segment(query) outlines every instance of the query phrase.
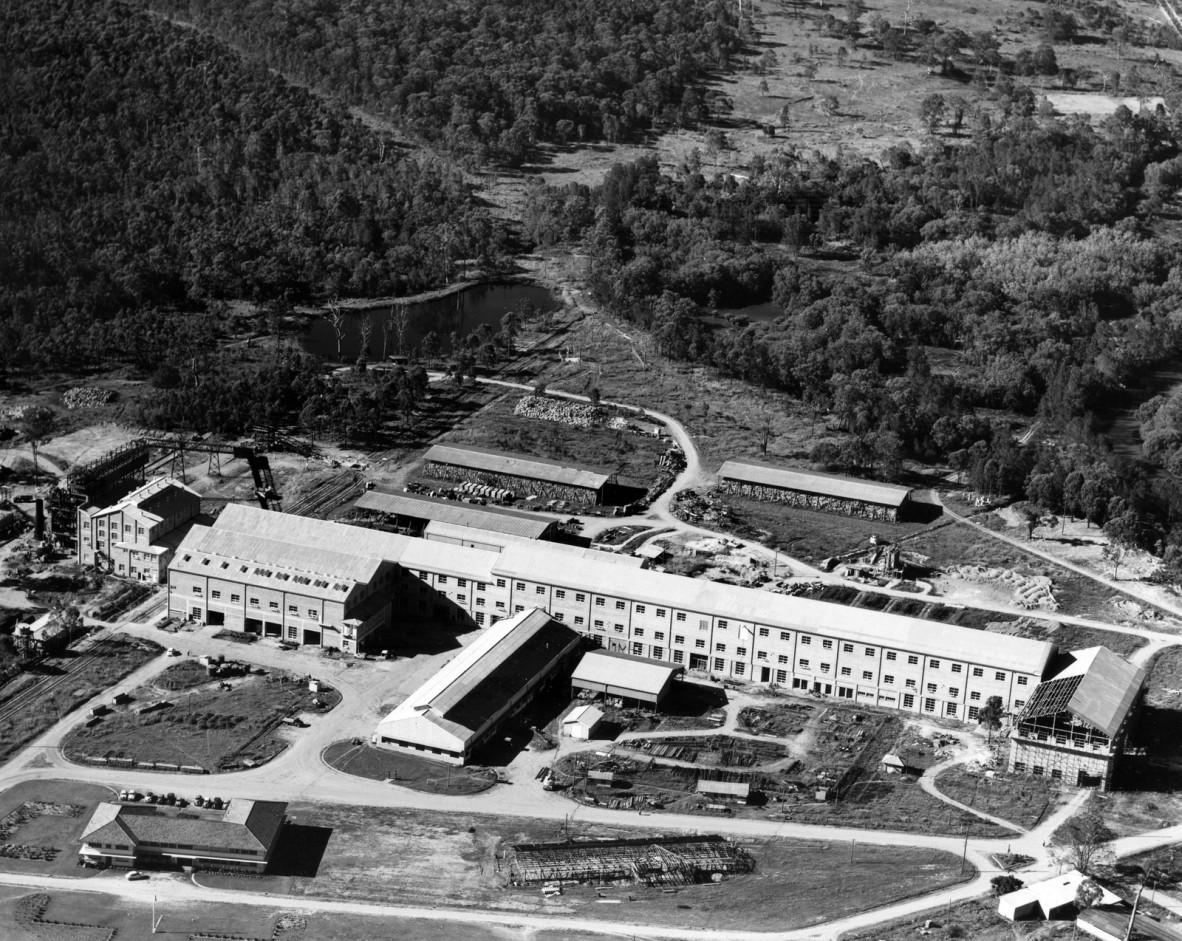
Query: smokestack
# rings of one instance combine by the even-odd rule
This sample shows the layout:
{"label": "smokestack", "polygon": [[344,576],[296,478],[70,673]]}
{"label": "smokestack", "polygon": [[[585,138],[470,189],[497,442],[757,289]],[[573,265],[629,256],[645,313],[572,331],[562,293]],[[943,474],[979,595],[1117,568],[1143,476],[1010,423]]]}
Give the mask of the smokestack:
{"label": "smokestack", "polygon": [[44,501],[39,495],[35,500],[34,527],[34,537],[36,541],[41,542],[45,540],[45,524]]}

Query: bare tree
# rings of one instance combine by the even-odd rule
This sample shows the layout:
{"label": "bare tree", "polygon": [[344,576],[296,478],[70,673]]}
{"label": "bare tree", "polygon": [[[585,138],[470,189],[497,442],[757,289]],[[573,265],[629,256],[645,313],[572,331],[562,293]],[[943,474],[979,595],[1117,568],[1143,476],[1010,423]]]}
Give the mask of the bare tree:
{"label": "bare tree", "polygon": [[406,339],[409,328],[410,318],[409,306],[405,305],[397,307],[393,317],[395,333],[397,340],[398,351],[400,355],[406,355],[407,351],[406,343]]}
{"label": "bare tree", "polygon": [[336,341],[336,346],[337,360],[340,361],[342,357],[342,344],[346,319],[339,303],[335,302],[328,304],[328,313],[325,315],[333,329]]}
{"label": "bare tree", "polygon": [[26,409],[19,423],[19,427],[29,444],[32,452],[35,475],[40,474],[38,457],[40,445],[50,438],[57,428],[58,418],[57,413],[52,409],[46,406],[35,406]]}
{"label": "bare tree", "polygon": [[1053,839],[1052,853],[1059,859],[1086,874],[1092,874],[1098,869],[1106,868],[1113,858],[1108,845],[1116,836],[1094,807],[1089,806],[1083,812],[1060,827]]}
{"label": "bare tree", "polygon": [[368,311],[362,317],[359,325],[361,342],[361,349],[358,356],[364,357],[368,357],[370,350],[370,342],[374,327],[372,316]]}

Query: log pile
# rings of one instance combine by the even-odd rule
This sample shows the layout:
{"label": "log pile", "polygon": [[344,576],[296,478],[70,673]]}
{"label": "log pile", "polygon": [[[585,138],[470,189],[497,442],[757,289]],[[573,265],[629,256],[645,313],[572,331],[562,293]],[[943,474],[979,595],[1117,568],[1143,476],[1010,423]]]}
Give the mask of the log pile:
{"label": "log pile", "polygon": [[530,395],[522,398],[514,410],[514,415],[541,420],[552,421],[577,427],[597,427],[606,420],[606,411],[599,406],[542,396]]}
{"label": "log pile", "polygon": [[79,408],[96,407],[109,403],[117,396],[113,390],[92,386],[82,386],[73,388],[65,392],[62,397],[62,403],[65,408],[71,410]]}

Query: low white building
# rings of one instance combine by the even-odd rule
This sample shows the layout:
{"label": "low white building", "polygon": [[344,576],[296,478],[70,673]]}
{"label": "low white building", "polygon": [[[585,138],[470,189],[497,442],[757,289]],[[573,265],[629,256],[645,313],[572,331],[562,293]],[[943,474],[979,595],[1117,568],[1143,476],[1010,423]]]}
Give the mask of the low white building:
{"label": "low white building", "polygon": [[[1066,920],[1076,917],[1075,900],[1079,887],[1088,877],[1076,869],[1067,873],[1029,885],[1000,897],[998,911],[1001,916],[1011,921],[1028,920]],[[1119,897],[1101,887],[1102,896],[1098,905],[1109,905],[1120,901]]]}
{"label": "low white building", "polygon": [[375,746],[413,754],[460,766],[506,722],[527,706],[537,691],[557,675],[566,671],[578,652],[582,638],[539,609],[531,609],[490,626],[379,723],[371,739]]}
{"label": "low white building", "polygon": [[589,740],[598,729],[604,717],[604,712],[593,705],[584,705],[576,708],[561,721],[562,735],[581,740]]}

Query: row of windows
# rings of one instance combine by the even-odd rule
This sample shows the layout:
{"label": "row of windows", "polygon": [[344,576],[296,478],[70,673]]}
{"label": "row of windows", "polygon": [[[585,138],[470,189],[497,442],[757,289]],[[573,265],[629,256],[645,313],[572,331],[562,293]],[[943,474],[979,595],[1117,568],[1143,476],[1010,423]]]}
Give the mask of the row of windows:
{"label": "row of windows", "polygon": [[[307,608],[307,618],[314,620],[319,620],[319,610],[311,608]],[[252,597],[248,599],[251,609],[260,609],[260,599]],[[288,604],[287,608],[288,614],[298,615],[299,611],[298,604]],[[222,597],[222,591],[215,589],[210,591],[211,599],[219,601]],[[270,611],[277,612],[281,609],[278,601],[270,601],[268,607]],[[200,597],[204,594],[201,586],[192,586],[192,595]],[[230,603],[241,603],[241,595],[233,592],[230,596]]]}

